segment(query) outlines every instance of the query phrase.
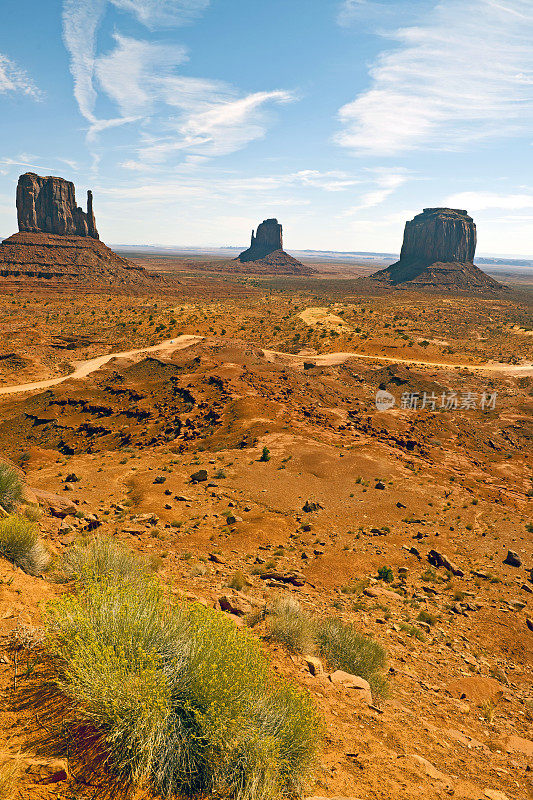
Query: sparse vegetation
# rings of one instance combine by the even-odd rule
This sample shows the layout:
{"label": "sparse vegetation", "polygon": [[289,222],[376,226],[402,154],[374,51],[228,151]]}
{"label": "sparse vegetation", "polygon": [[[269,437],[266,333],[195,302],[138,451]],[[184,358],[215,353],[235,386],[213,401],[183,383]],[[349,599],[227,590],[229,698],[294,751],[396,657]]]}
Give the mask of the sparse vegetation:
{"label": "sparse vegetation", "polygon": [[383,671],[386,665],[386,652],[380,644],[361,634],[353,625],[344,623],[340,619],[333,618],[322,621],[317,630],[316,637],[319,651],[331,668],[340,669],[363,678],[369,682],[374,696],[386,696],[388,689],[387,681]]}
{"label": "sparse vegetation", "polygon": [[22,499],[23,485],[20,477],[16,470],[8,464],[0,462],[0,506],[7,512],[11,512]]}
{"label": "sparse vegetation", "polygon": [[281,643],[291,652],[308,653],[314,652],[315,646],[315,624],[311,616],[301,606],[297,601],[290,597],[276,599],[269,609],[268,628],[268,638]]}
{"label": "sparse vegetation", "polygon": [[0,521],[0,555],[13,563],[31,575],[39,575],[45,570],[50,561],[49,553],[40,539],[36,525],[23,516],[13,515]]}
{"label": "sparse vegetation", "polygon": [[262,450],[262,453],[259,459],[260,462],[267,462],[269,461],[271,457],[269,449],[265,446],[264,446]]}
{"label": "sparse vegetation", "polygon": [[80,582],[86,584],[104,581],[108,582],[139,578],[148,572],[148,567],[137,555],[120,543],[110,538],[100,537],[93,537],[88,540],[75,543],[64,553],[58,568],[58,575],[62,580]]}
{"label": "sparse vegetation", "polygon": [[228,587],[234,589],[238,591],[242,591],[248,586],[248,582],[246,577],[241,570],[237,570],[232,576],[228,582]]}
{"label": "sparse vegetation", "polygon": [[77,595],[64,596],[50,607],[47,622],[56,693],[73,703],[81,725],[96,726],[99,747],[108,752],[107,768],[121,790],[148,786],[154,795],[166,798],[175,794],[198,797],[210,794],[243,800],[263,800],[301,792],[321,739],[321,723],[309,695],[273,677],[253,635],[239,630],[222,614],[197,604],[177,607],[170,604],[164,592],[151,578],[139,581],[92,581],[80,586]]}
{"label": "sparse vegetation", "polygon": [[392,569],[388,566],[384,566],[378,569],[378,579],[383,581],[387,583],[394,583],[394,574]]}

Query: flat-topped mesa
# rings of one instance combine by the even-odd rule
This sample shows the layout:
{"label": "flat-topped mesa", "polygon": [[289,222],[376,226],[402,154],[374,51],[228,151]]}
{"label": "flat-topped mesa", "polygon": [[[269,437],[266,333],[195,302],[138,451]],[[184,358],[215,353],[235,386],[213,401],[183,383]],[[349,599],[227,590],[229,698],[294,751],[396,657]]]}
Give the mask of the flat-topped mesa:
{"label": "flat-topped mesa", "polygon": [[76,203],[74,184],[62,178],[50,176],[43,177],[30,172],[19,176],[16,201],[19,232],[42,233],[87,237],[99,239],[94,216],[92,192],[88,190],[87,199],[87,212],[83,211]]}
{"label": "flat-topped mesa", "polygon": [[283,250],[282,230],[282,226],[275,217],[264,221],[258,226],[256,234],[252,231],[250,248],[241,253],[238,258],[241,262],[256,261],[264,258],[268,255],[278,250]]}
{"label": "flat-topped mesa", "polygon": [[474,221],[468,214],[466,210],[443,208],[428,208],[406,223],[403,244],[399,261],[428,265],[435,263],[473,263],[476,246],[476,227]]}

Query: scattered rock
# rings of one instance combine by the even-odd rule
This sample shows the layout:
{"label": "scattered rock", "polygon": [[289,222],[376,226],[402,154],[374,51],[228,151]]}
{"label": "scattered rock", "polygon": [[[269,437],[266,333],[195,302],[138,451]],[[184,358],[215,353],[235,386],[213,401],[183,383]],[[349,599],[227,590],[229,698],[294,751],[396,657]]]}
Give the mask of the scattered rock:
{"label": "scattered rock", "polygon": [[66,476],[65,481],[65,483],[70,483],[79,482],[80,478],[74,473],[70,473]]}
{"label": "scattered rock", "polygon": [[435,550],[431,550],[427,556],[429,563],[438,568],[443,567],[451,572],[456,576],[461,577],[465,574],[460,569],[444,555]]}
{"label": "scattered rock", "polygon": [[503,562],[503,563],[517,568],[521,566],[522,562],[518,554],[512,550],[508,550],[507,555]]}
{"label": "scattered rock", "polygon": [[420,765],[428,776],[432,779],[444,782],[450,789],[453,784],[449,776],[446,775],[433,766],[434,765],[426,759],[416,754],[408,756],[408,757]]}
{"label": "scattered rock", "polygon": [[209,560],[215,563],[220,564],[225,564],[224,559],[222,559],[219,555],[212,553],[210,554],[209,555]]}
{"label": "scattered rock", "polygon": [[324,674],[324,671],[322,662],[319,657],[309,656],[303,656],[304,658],[310,673],[316,677]]}
{"label": "scattered rock", "polygon": [[314,512],[323,509],[323,507],[320,503],[307,500],[306,501],[302,510],[307,513]]}
{"label": "scattered rock", "polygon": [[364,679],[341,670],[337,670],[329,675],[329,679],[333,684],[342,686],[346,688],[357,690],[359,696],[368,703],[372,704],[372,696],[369,683]]}
{"label": "scattered rock", "polygon": [[206,469],[201,469],[190,475],[190,479],[192,483],[196,483],[200,482],[207,481],[208,475]]}
{"label": "scattered rock", "polygon": [[383,490],[387,487],[385,485],[382,481],[378,481],[375,486],[374,488],[379,490]]}
{"label": "scattered rock", "polygon": [[253,611],[253,606],[248,599],[244,597],[241,593],[236,593],[232,595],[226,595],[219,598],[219,605],[221,610],[239,617],[245,616]]}
{"label": "scattered rock", "polygon": [[160,485],[166,482],[166,477],[162,476],[158,476],[154,479],[153,484],[158,485]]}
{"label": "scattered rock", "polygon": [[305,585],[306,581],[305,577],[297,573],[282,573],[275,571],[268,571],[260,573],[260,578],[264,580],[273,580],[278,582],[291,584],[295,586],[301,586]]}

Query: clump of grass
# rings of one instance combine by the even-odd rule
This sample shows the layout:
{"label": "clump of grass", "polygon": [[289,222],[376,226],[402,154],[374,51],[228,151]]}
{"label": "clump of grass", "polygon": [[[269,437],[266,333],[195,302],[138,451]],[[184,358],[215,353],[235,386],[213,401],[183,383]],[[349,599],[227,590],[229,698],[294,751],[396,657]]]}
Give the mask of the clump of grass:
{"label": "clump of grass", "polygon": [[45,570],[50,561],[50,555],[38,535],[38,530],[34,523],[21,516],[13,515],[0,521],[0,555],[21,568],[30,575],[39,575]]}
{"label": "clump of grass", "polygon": [[418,621],[424,622],[429,625],[434,625],[437,620],[436,616],[425,610],[421,610],[417,617]]}
{"label": "clump of grass", "polygon": [[311,654],[315,649],[315,624],[310,614],[304,610],[298,602],[291,597],[286,597],[275,600],[269,610],[267,638],[281,643],[292,652],[306,653]]}
{"label": "clump of grass", "polygon": [[18,779],[22,770],[21,760],[14,758],[0,766],[0,800],[12,800],[15,796],[17,787]]}
{"label": "clump of grass", "polygon": [[238,591],[242,591],[248,586],[248,582],[246,577],[241,570],[237,570],[232,576],[228,582],[228,587],[234,589]]}
{"label": "clump of grass", "polygon": [[23,492],[23,485],[18,473],[13,467],[5,463],[0,463],[0,506],[7,512],[11,512],[17,504],[21,501]]}
{"label": "clump of grass", "polygon": [[120,543],[110,538],[102,537],[93,537],[88,540],[75,543],[63,554],[58,571],[59,578],[66,581],[75,581],[81,583],[90,583],[94,581],[117,581],[128,579],[140,578],[148,572],[148,567],[139,556]]}
{"label": "clump of grass", "polygon": [[408,635],[421,641],[425,641],[425,637],[421,629],[415,626],[408,623],[402,622],[404,623],[400,623],[400,629]]}
{"label": "clump of grass", "polygon": [[369,682],[373,693],[378,696],[386,696],[388,687],[387,681],[383,671],[386,665],[386,652],[380,644],[363,635],[352,624],[347,624],[336,618],[322,620],[316,632],[316,639],[319,651],[331,668],[340,669],[363,678]]}
{"label": "clump of grass", "polygon": [[[263,800],[301,793],[321,739],[321,723],[310,696],[273,676],[257,642],[249,632],[240,630],[223,615],[201,605],[171,606],[163,590],[151,579],[134,582],[91,582],[79,587],[78,595],[64,596],[50,606],[47,623],[54,689],[69,701],[80,725],[92,727],[100,749],[105,751],[105,767],[123,793],[147,787],[156,797],[216,795],[239,800]],[[62,724],[63,736],[69,736],[69,727]]]}

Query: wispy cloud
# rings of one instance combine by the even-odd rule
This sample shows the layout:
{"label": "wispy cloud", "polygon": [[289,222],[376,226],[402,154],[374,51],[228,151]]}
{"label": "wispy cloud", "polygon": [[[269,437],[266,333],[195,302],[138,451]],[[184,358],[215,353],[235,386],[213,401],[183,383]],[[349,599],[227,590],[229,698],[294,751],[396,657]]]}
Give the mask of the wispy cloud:
{"label": "wispy cloud", "polygon": [[6,56],[0,53],[0,94],[15,93],[19,92],[29,96],[36,100],[42,99],[43,94],[37,87],[25,71],[21,69],[10,59]]}
{"label": "wispy cloud", "polygon": [[[140,139],[135,158],[126,159],[125,166],[131,170],[143,171],[177,156],[191,168],[206,158],[232,152],[265,135],[269,120],[267,110],[268,105],[288,103],[295,99],[292,93],[279,89],[250,93],[244,96],[233,87],[219,81],[180,75],[177,70],[188,58],[186,48],[178,44],[161,44],[115,33],[115,47],[108,53],[99,53],[97,36],[108,2],[122,10],[133,13],[139,21],[151,29],[188,22],[208,5],[209,0],[64,0],[64,39],[71,56],[71,66],[75,87],[75,95],[81,112],[90,124],[88,134],[89,141],[93,141],[103,130],[134,122],[140,122]],[[95,112],[100,91],[117,105],[118,115],[111,119],[101,119]]]}
{"label": "wispy cloud", "polygon": [[374,175],[373,181],[374,185],[369,191],[363,193],[358,204],[351,207],[344,214],[348,216],[369,208],[373,208],[380,205],[391,196],[394,192],[408,181],[409,177],[407,171],[402,168],[388,169],[390,168],[376,168],[378,169],[368,171]]}
{"label": "wispy cloud", "polygon": [[[426,17],[424,22],[415,26],[401,28],[389,35],[398,47],[382,54],[370,71],[372,86],[353,101],[343,106],[338,113],[342,127],[336,137],[337,143],[356,152],[388,155],[424,147],[457,148],[475,140],[513,135],[527,131],[533,121],[533,6],[529,0],[441,0]],[[345,5],[345,13],[370,4],[352,2]]]}
{"label": "wispy cloud", "polygon": [[488,209],[509,210],[513,211],[533,208],[533,194],[529,193],[503,194],[487,191],[474,191],[455,194],[447,198],[446,203],[449,207],[460,208],[465,208],[472,212],[490,210]]}

